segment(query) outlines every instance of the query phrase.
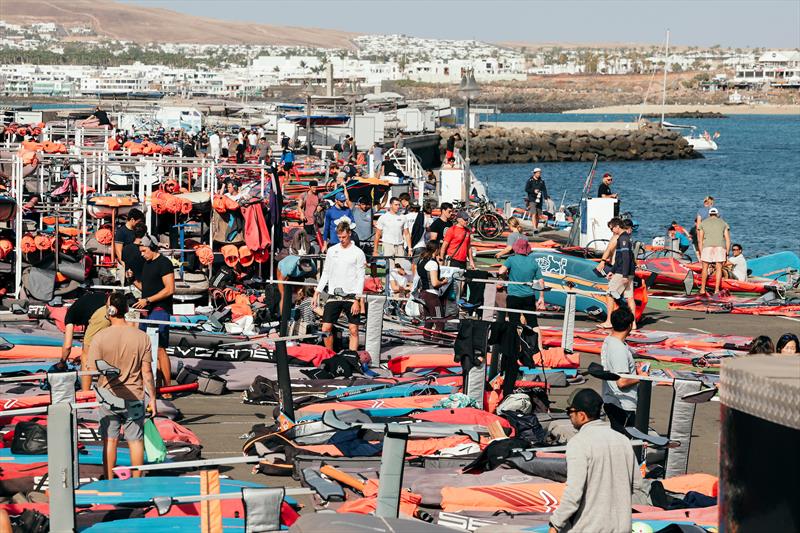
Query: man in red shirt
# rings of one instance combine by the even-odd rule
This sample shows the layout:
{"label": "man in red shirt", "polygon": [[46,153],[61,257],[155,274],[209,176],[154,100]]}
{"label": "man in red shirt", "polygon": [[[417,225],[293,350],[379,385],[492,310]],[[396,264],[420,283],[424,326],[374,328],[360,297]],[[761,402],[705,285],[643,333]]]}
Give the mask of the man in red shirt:
{"label": "man in red shirt", "polygon": [[448,265],[451,266],[466,269],[468,263],[470,269],[475,269],[473,250],[471,247],[471,231],[469,227],[469,218],[467,212],[461,211],[457,214],[456,221],[456,225],[447,230],[439,253],[439,257],[440,261],[448,260]]}

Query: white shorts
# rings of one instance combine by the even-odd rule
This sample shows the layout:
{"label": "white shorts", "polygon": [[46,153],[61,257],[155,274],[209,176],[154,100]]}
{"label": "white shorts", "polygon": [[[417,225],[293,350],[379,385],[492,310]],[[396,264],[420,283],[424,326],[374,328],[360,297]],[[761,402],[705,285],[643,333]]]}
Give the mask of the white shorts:
{"label": "white shorts", "polygon": [[701,254],[701,261],[707,263],[723,263],[727,261],[727,253],[725,247],[719,246],[713,246],[709,247],[703,247]]}
{"label": "white shorts", "polygon": [[634,297],[633,282],[633,277],[626,277],[620,274],[613,274],[609,282],[608,292],[612,297],[617,298],[621,297],[630,298]]}

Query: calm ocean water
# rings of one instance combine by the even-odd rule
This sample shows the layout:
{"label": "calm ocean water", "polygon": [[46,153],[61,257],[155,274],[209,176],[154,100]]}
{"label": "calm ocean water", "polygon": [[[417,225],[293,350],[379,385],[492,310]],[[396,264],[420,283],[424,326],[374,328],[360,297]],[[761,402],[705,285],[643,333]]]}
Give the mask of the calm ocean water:
{"label": "calm ocean water", "polygon": [[[742,243],[746,256],[753,257],[783,250],[800,251],[800,115],[760,116],[731,116],[725,119],[666,119],[674,123],[697,125],[699,131],[720,132],[719,149],[702,159],[683,161],[652,161],[600,162],[592,190],[595,195],[603,173],[610,172],[614,175],[613,190],[620,194],[622,211],[631,211],[639,226],[637,238],[648,243],[656,235],[663,235],[667,225],[674,219],[688,228],[706,195],[714,196],[724,219],[730,224],[733,241]],[[541,167],[551,196],[558,205],[566,192],[566,204],[577,203],[586,176],[590,168],[590,163],[540,163],[473,166],[474,172],[488,187],[489,195],[499,206],[506,200],[521,206],[525,182],[534,167]],[[483,123],[498,121],[603,121],[633,120],[633,115],[502,114],[486,116]]]}

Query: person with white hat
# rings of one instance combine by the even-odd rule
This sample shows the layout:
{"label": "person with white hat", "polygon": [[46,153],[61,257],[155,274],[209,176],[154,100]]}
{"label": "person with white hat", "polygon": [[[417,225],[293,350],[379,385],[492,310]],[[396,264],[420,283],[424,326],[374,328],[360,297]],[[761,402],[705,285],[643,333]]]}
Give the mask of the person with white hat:
{"label": "person with white hat", "polygon": [[719,210],[715,207],[709,207],[708,212],[708,217],[700,222],[697,232],[698,242],[702,264],[700,295],[705,295],[709,267],[713,264],[715,271],[715,293],[719,293],[722,275],[722,267],[726,263],[731,244],[729,225],[719,215]]}
{"label": "person with white hat", "polygon": [[525,186],[526,198],[526,210],[530,213],[533,209],[534,215],[533,221],[534,225],[534,229],[538,229],[540,220],[542,213],[542,207],[545,200],[549,198],[546,185],[541,176],[541,169],[537,167],[533,171]]}

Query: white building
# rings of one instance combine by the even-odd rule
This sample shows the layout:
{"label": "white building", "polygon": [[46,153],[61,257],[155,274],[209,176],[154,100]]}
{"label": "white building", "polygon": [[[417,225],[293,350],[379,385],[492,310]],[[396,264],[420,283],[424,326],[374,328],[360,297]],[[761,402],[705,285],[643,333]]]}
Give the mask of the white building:
{"label": "white building", "polygon": [[800,86],[800,50],[785,51],[775,50],[766,52],[759,57],[755,63],[751,65],[745,64],[737,67],[733,82],[737,85],[758,85],[769,84],[777,86]]}

